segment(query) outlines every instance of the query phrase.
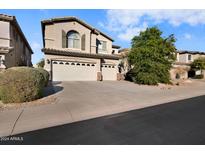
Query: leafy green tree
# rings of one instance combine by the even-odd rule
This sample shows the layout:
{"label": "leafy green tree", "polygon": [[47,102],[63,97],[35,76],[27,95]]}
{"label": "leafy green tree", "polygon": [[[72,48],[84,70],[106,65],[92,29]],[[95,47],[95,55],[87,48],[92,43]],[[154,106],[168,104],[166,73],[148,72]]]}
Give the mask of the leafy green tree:
{"label": "leafy green tree", "polygon": [[36,64],[38,66],[36,67],[43,68],[44,68],[45,62],[43,58]]}
{"label": "leafy green tree", "polygon": [[173,62],[176,58],[176,49],[174,44],[176,40],[173,34],[165,38],[162,37],[162,33],[157,27],[153,27],[151,28],[147,28],[144,32],[140,32],[139,36],[135,36],[132,40],[132,47],[130,52],[128,56],[129,61],[132,66],[130,73],[132,76],[132,80],[137,83],[141,84],[156,85],[159,83],[170,83],[170,75],[169,71]]}
{"label": "leafy green tree", "polygon": [[191,67],[193,70],[200,70],[202,75],[202,70],[205,69],[205,58],[203,57],[199,57],[201,58],[196,59],[192,62]]}

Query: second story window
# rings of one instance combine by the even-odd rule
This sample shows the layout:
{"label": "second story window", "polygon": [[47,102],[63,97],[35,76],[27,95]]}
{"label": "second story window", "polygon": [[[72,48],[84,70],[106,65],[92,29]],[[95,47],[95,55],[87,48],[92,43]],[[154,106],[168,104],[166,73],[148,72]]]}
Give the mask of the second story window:
{"label": "second story window", "polygon": [[80,49],[80,37],[79,33],[74,31],[70,31],[69,33],[68,31],[67,38],[67,47],[69,48],[73,48]]}
{"label": "second story window", "polygon": [[188,60],[191,61],[192,59],[191,55],[188,55]]}
{"label": "second story window", "polygon": [[98,46],[99,51],[102,52],[107,50],[107,42],[105,41],[100,41],[99,45]]}

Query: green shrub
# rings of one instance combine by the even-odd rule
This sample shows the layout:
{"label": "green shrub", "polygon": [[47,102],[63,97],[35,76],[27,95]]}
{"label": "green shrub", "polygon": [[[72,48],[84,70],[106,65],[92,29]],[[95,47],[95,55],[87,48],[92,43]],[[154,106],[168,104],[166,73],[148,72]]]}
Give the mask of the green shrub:
{"label": "green shrub", "polygon": [[37,67],[40,68],[44,68],[45,64],[45,60],[43,59],[42,59],[37,63]]}
{"label": "green shrub", "polygon": [[3,103],[18,103],[30,101],[37,99],[43,96],[42,95],[42,94],[45,83],[44,77],[42,73],[41,74],[39,70],[33,68],[25,67],[13,67],[15,68],[10,68],[2,72],[0,72],[0,97]]}
{"label": "green shrub", "polygon": [[130,51],[128,55],[128,60],[130,64],[132,67],[132,71],[133,73],[131,74],[134,82],[140,84],[157,85],[155,84],[162,83],[170,83],[170,72],[169,72],[172,66],[172,63],[175,61],[176,57],[175,55],[176,49],[174,44],[176,40],[174,36],[175,35],[170,35],[166,38],[162,36],[162,31],[160,31],[157,27],[153,27],[151,28],[147,28],[146,30],[142,32],[141,31],[139,35],[133,37],[132,42],[132,46]]}
{"label": "green shrub", "polygon": [[44,86],[47,86],[49,81],[49,72],[42,68],[34,68],[41,73],[43,75],[44,79],[44,84],[45,82]]}
{"label": "green shrub", "polygon": [[203,74],[199,75],[195,75],[195,77],[193,78],[198,79],[203,79],[204,78]]}

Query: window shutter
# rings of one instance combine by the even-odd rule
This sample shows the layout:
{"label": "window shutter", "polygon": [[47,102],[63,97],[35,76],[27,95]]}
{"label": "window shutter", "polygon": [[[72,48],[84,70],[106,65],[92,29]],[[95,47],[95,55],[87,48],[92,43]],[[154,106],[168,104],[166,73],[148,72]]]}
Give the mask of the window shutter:
{"label": "window shutter", "polygon": [[81,49],[84,50],[85,50],[85,40],[86,42],[85,38],[85,34],[83,34],[81,40]]}
{"label": "window shutter", "polygon": [[66,46],[67,42],[65,41],[67,41],[66,36],[67,38],[66,33],[63,29],[62,31],[62,48],[66,48]]}

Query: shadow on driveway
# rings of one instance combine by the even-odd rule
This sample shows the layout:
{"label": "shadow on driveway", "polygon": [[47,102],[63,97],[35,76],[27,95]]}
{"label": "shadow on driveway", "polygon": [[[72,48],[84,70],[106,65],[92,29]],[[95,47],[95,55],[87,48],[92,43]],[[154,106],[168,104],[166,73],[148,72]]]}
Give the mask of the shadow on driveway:
{"label": "shadow on driveway", "polygon": [[64,88],[63,87],[58,85],[59,84],[62,82],[51,82],[53,83],[50,82],[47,87],[46,86],[43,90],[43,97],[46,97],[57,93],[63,90]]}
{"label": "shadow on driveway", "polygon": [[10,140],[14,138],[7,137],[8,141],[1,141],[0,144],[68,144],[77,145],[75,144],[89,145],[98,144],[102,145],[107,144],[144,144],[148,145],[157,144],[189,144],[205,144],[205,96],[200,96],[189,99],[183,100],[156,106],[112,115],[83,121],[50,128],[29,132],[13,136],[17,139],[12,141]]}

